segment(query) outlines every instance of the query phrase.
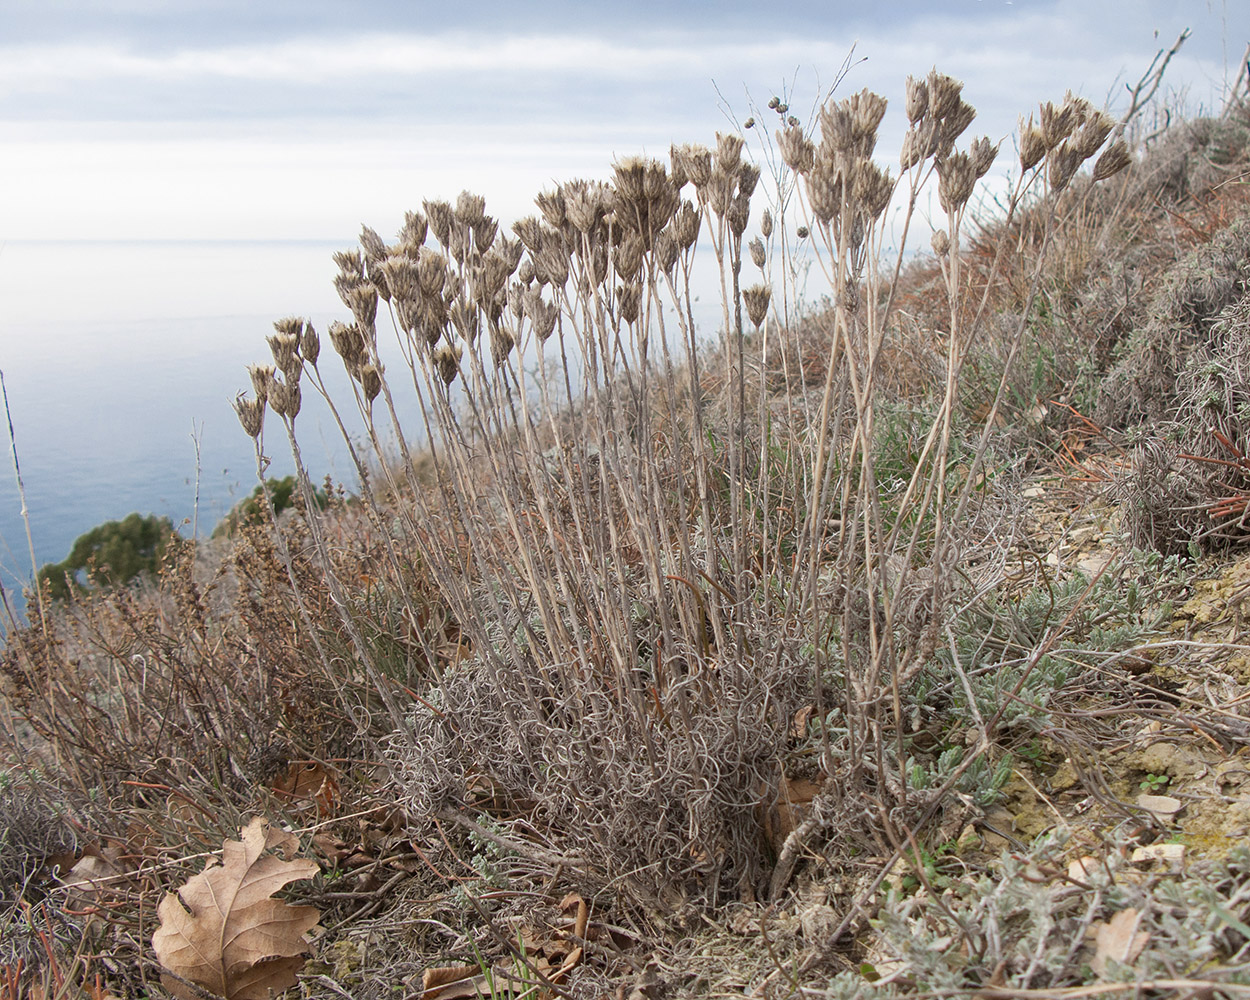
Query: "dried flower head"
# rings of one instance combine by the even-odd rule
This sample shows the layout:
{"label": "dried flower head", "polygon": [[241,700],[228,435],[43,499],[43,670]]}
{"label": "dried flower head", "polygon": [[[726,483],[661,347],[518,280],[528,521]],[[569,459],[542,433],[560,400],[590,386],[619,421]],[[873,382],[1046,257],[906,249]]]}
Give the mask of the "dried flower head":
{"label": "dried flower head", "polygon": [[909,75],[906,81],[906,114],[910,124],[914,126],[927,112],[929,105],[928,87],[923,80],[919,80]]}
{"label": "dried flower head", "polygon": [[478,226],[485,218],[485,200],[482,196],[476,195],[466,190],[460,193],[453,213],[455,220],[472,229]]}
{"label": "dried flower head", "polygon": [[444,247],[448,247],[454,216],[453,210],[449,203],[441,201],[423,201],[423,207],[428,223],[429,229],[433,232],[438,243]]}
{"label": "dried flower head", "polygon": [[749,320],[758,329],[766,318],[770,300],[771,290],[767,285],[757,284],[744,290],[743,297]]}
{"label": "dried flower head", "polygon": [[680,252],[671,222],[656,238],[654,249],[655,259],[662,271],[667,274],[672,271],[678,259]]}
{"label": "dried flower head", "polygon": [[950,240],[948,235],[945,230],[939,229],[934,232],[931,238],[931,246],[937,256],[944,257],[950,252]]}
{"label": "dried flower head", "polygon": [[480,314],[477,308],[461,299],[452,303],[448,308],[448,312],[451,323],[462,338],[471,345],[474,344],[480,330]]}
{"label": "dried flower head", "polygon": [[642,295],[642,285],[636,282],[628,282],[617,287],[616,301],[617,311],[621,319],[630,324],[634,323],[638,318],[640,310]]}
{"label": "dried flower head", "polygon": [[797,238],[801,240],[810,237],[810,231],[808,227],[804,225],[802,225],[797,228],[796,233]]}
{"label": "dried flower head", "polygon": [[563,228],[567,221],[566,206],[563,191],[558,187],[554,190],[540,192],[534,200],[547,224],[557,230]]}
{"label": "dried flower head", "polygon": [[770,239],[773,231],[773,220],[770,210],[766,209],[762,212],[760,224],[761,234],[765,240]]}
{"label": "dried flower head", "polygon": [[998,146],[991,143],[988,137],[980,137],[971,143],[969,153],[977,179],[984,177],[991,167],[997,156]]}
{"label": "dried flower head", "polygon": [[684,201],[673,219],[674,235],[681,250],[685,251],[691,248],[697,240],[700,226],[700,217],[698,212],[689,201]]}
{"label": "dried flower head", "polygon": [[614,165],[615,215],[629,230],[641,234],[649,243],[667,222],[680,203],[678,190],[669,178],[665,166],[658,161],[633,157],[618,162]]}
{"label": "dried flower head", "polygon": [[1033,123],[1032,114],[1026,123],[1021,115],[1020,122],[1020,159],[1022,170],[1027,171],[1033,168],[1045,157],[1047,150],[1045,135],[1042,129]]}
{"label": "dried flower head", "polygon": [[1105,180],[1118,173],[1130,164],[1132,159],[1127,143],[1122,138],[1117,140],[1105,150],[1095,163],[1093,174],[1094,182]]}
{"label": "dried flower head", "polygon": [[974,189],[977,176],[973,162],[966,152],[958,152],[936,162],[939,175],[939,200],[943,209],[949,213],[958,212],[966,203]]}
{"label": "dried flower head", "polygon": [[962,82],[948,75],[940,73],[934,69],[928,75],[927,84],[929,103],[928,109],[931,116],[937,119],[945,119],[956,111],[959,104],[962,90]]}
{"label": "dried flower head", "polygon": [[463,350],[457,345],[447,343],[436,349],[431,355],[431,359],[436,371],[445,385],[450,385],[455,379],[459,373]]}
{"label": "dried flower head", "polygon": [[731,174],[737,172],[744,143],[743,137],[735,133],[718,133],[715,169],[724,173]]}
{"label": "dried flower head", "polygon": [[555,304],[545,301],[537,288],[527,291],[524,300],[525,314],[529,319],[535,334],[541,342],[545,342],[554,330],[559,314],[559,309]]}
{"label": "dried flower head", "polygon": [[856,192],[863,205],[868,218],[872,220],[878,219],[888,206],[893,195],[894,184],[887,171],[880,170],[873,162],[869,161],[862,164],[858,172],[856,182]]}
{"label": "dried flower head", "polygon": [[1048,157],[1049,170],[1048,179],[1052,190],[1057,192],[1064,190],[1085,158],[1065,139],[1056,147],[1051,150]]}
{"label": "dried flower head", "polygon": [[252,364],[247,368],[256,398],[262,402],[267,400],[269,389],[274,378],[275,370],[274,366]]}
{"label": "dried flower head", "polygon": [[680,146],[673,145],[670,150],[673,166],[675,182],[678,177],[694,184],[697,189],[701,189],[710,181],[712,174],[712,152],[700,144],[684,144]]}
{"label": "dried flower head", "polygon": [[1073,138],[1073,147],[1086,159],[1092,157],[1098,150],[1111,132],[1115,125],[1115,120],[1104,111],[1098,110],[1089,113],[1084,122]]}
{"label": "dried flower head", "polygon": [[428,222],[422,214],[409,211],[405,213],[405,220],[398,234],[399,247],[402,253],[414,259],[418,254],[425,241],[428,230]]}
{"label": "dried flower head", "polygon": [[263,419],[266,406],[265,400],[259,398],[249,399],[241,392],[236,398],[233,405],[242,426],[249,437],[258,438],[263,428]]}
{"label": "dried flower head", "polygon": [[783,130],[776,130],[776,138],[783,162],[794,172],[804,174],[810,171],[814,165],[815,149],[813,144],[805,135],[802,129],[796,125],[792,125]]}
{"label": "dried flower head", "polygon": [[298,335],[291,333],[275,333],[267,338],[275,364],[280,369],[284,371],[293,366],[296,359],[296,352],[299,342]]}
{"label": "dried flower head", "polygon": [[860,92],[851,96],[848,100],[848,106],[851,113],[853,134],[862,155],[870,155],[871,149],[875,142],[876,134],[889,102],[885,98],[865,88]]}
{"label": "dried flower head", "polygon": [[367,343],[360,329],[354,324],[349,325],[335,320],[329,325],[328,332],[332,345],[349,371],[363,363],[367,357]]}
{"label": "dried flower head", "polygon": [[318,335],[311,322],[306,322],[300,343],[300,353],[307,364],[315,366],[319,357],[320,343]]}
{"label": "dried flower head", "polygon": [[1041,129],[1048,151],[1054,149],[1071,134],[1076,124],[1076,108],[1070,103],[1066,102],[1057,108],[1052,102],[1046,102],[1040,106]]}
{"label": "dried flower head", "polygon": [[756,267],[763,271],[765,266],[766,258],[765,248],[763,242],[760,238],[756,237],[749,242],[748,247],[751,258]]}
{"label": "dried flower head", "polygon": [[490,334],[492,358],[497,367],[502,367],[505,363],[516,342],[514,334],[508,328],[493,323],[490,328]]}
{"label": "dried flower head", "polygon": [[371,404],[380,393],[382,385],[382,374],[378,366],[372,363],[366,363],[358,368],[354,373],[365,399]]}
{"label": "dried flower head", "polygon": [[389,253],[382,238],[371,228],[366,225],[362,225],[359,241],[364,252],[366,260],[379,263],[385,260]]}
{"label": "dried flower head", "polygon": [[301,393],[298,384],[275,381],[270,387],[269,398],[269,404],[280,417],[292,421],[297,417],[301,407]]}
{"label": "dried flower head", "polygon": [[948,155],[957,140],[970,125],[977,115],[974,107],[966,102],[960,100],[953,111],[942,120],[940,134],[939,155]]}
{"label": "dried flower head", "polygon": [[362,282],[353,286],[344,297],[345,303],[351,311],[356,322],[362,329],[371,329],[375,321],[378,301],[378,292],[374,285],[368,282]]}

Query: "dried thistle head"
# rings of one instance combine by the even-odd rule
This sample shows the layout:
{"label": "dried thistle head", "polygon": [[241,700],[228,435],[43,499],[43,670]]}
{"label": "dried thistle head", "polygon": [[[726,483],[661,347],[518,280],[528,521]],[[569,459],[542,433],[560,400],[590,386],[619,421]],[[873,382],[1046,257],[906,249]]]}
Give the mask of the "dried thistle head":
{"label": "dried thistle head", "polygon": [[943,209],[949,213],[958,212],[966,203],[974,189],[977,176],[974,163],[966,152],[958,152],[936,162],[939,175],[939,200]]}
{"label": "dried thistle head", "polygon": [[745,232],[749,221],[750,203],[749,196],[739,193],[731,202],[726,213],[726,220],[731,232],[736,239],[741,239]]}
{"label": "dried thistle head", "polygon": [[295,364],[299,339],[298,335],[291,333],[275,333],[267,338],[275,364],[280,369],[285,372]]}
{"label": "dried thistle head", "polygon": [[357,324],[363,329],[371,329],[375,321],[378,302],[378,290],[371,282],[362,282],[352,286],[343,297]]}
{"label": "dried thistle head", "polygon": [[258,398],[248,399],[243,392],[236,397],[233,405],[239,420],[248,436],[254,439],[258,438],[263,428],[263,419],[266,406],[265,400]]}
{"label": "dried thistle head", "polygon": [[772,290],[767,285],[757,284],[744,290],[743,297],[749,320],[758,329],[766,318]]}
{"label": "dried thistle head", "polygon": [[563,228],[567,222],[566,206],[563,191],[558,187],[554,190],[541,192],[535,197],[535,202],[548,225],[558,230]]}
{"label": "dried thistle head", "polygon": [[496,367],[502,367],[505,363],[516,342],[515,336],[509,329],[494,322],[490,328],[491,352]]}
{"label": "dried thistle head", "polygon": [[1130,164],[1132,159],[1127,143],[1122,138],[1117,140],[1105,150],[1095,163],[1092,179],[1096,182],[1107,179],[1118,173]]}
{"label": "dried thistle head", "polygon": [[684,201],[674,217],[673,222],[674,235],[678,245],[682,251],[689,250],[697,241],[700,225],[700,217],[698,212],[690,201]]}
{"label": "dried thistle head", "polygon": [[1050,101],[1040,104],[1040,117],[1042,134],[1048,151],[1054,149],[1071,134],[1076,125],[1076,108],[1069,102],[1057,107]]}
{"label": "dried thistle head", "polygon": [[658,161],[632,157],[617,162],[614,167],[615,214],[628,229],[641,234],[650,242],[669,220],[680,203],[678,191],[668,176],[666,168]]}
{"label": "dried thistle head", "polygon": [[770,239],[773,231],[773,220],[770,210],[766,209],[762,213],[760,225],[762,235],[765,240]]}
{"label": "dried thistle head", "polygon": [[638,319],[642,297],[642,285],[634,280],[616,287],[616,306],[619,317],[626,322],[632,324]]}
{"label": "dried thistle head", "polygon": [[851,114],[853,135],[861,155],[870,155],[875,143],[878,128],[887,108],[888,102],[885,98],[866,89],[848,98],[848,107]]}
{"label": "dried thistle head", "polygon": [[365,338],[360,329],[354,324],[349,325],[335,320],[328,328],[328,334],[335,351],[342,359],[346,368],[350,371],[364,363],[367,358],[367,346]]}
{"label": "dried thistle head", "polygon": [[680,251],[671,222],[656,238],[654,249],[654,256],[662,272],[666,274],[672,271],[677,262]]}
{"label": "dried thistle head", "polygon": [[944,257],[950,252],[950,240],[947,232],[943,229],[939,229],[934,232],[931,238],[931,246],[935,253],[939,257]]}
{"label": "dried thistle head", "polygon": [[970,125],[977,115],[974,107],[966,102],[960,100],[953,111],[943,119],[941,123],[938,156],[948,155],[953,148],[956,141]]}
{"label": "dried thistle head", "polygon": [[555,304],[545,301],[538,289],[532,289],[527,291],[524,297],[524,309],[534,331],[540,342],[545,342],[554,330],[559,314],[559,309]]}
{"label": "dried thistle head", "polygon": [[1052,190],[1058,192],[1064,190],[1085,159],[1078,150],[1065,139],[1049,152],[1048,159],[1048,179]]}
{"label": "dried thistle head", "polygon": [[684,144],[680,146],[673,144],[670,149],[674,185],[680,189],[688,181],[694,184],[697,189],[701,189],[709,183],[712,175],[712,152],[700,144]]}
{"label": "dried thistle head", "polygon": [[827,223],[840,212],[843,186],[841,176],[830,160],[822,157],[805,178],[809,205],[813,213],[820,222]]}

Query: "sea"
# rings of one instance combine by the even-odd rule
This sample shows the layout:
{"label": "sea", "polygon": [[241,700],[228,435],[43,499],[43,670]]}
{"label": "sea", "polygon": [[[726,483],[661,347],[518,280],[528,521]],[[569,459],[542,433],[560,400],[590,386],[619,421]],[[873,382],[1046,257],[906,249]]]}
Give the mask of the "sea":
{"label": "sea", "polygon": [[[255,453],[231,406],[238,392],[251,390],[247,365],[272,361],[266,340],[276,319],[293,315],[308,318],[322,334],[324,371],[335,399],[351,398],[347,378],[324,333],[333,319],[350,320],[333,287],[333,251],[355,246],[354,233],[337,241],[12,241],[0,243],[0,362],[9,422],[0,422],[0,581],[4,597],[20,615],[34,568],[66,558],[76,538],[98,525],[136,512],[168,517],[185,537],[207,537],[232,507],[258,485]],[[296,427],[303,459],[315,481],[328,475],[351,491],[356,481],[341,434],[324,403],[306,388]],[[271,417],[267,422],[267,476],[284,476],[295,470],[282,427]],[[695,306],[699,326],[716,330],[719,298],[711,269],[702,267],[704,288]],[[405,407],[400,393],[400,415],[409,440],[420,435],[416,402]],[[364,434],[358,415],[349,431]]]}
{"label": "sea", "polygon": [[[323,334],[331,319],[349,319],[333,288],[333,251],[354,245],[352,234],[325,242],[6,242],[0,245],[0,355],[9,421],[0,426],[0,579],[9,600],[20,608],[34,566],[65,559],[75,539],[98,524],[137,512],[168,517],[185,536],[205,536],[258,481],[253,443],[240,426],[231,404],[237,393],[250,388],[247,364],[271,361],[266,339],[277,319],[291,315],[308,317]],[[308,391],[297,424],[304,459],[313,475],[352,483],[344,445],[323,404]],[[270,476],[289,474],[294,467],[281,427],[271,421],[266,449]],[[337,383],[346,391],[346,377],[324,338]],[[23,516],[23,491],[31,543]]]}

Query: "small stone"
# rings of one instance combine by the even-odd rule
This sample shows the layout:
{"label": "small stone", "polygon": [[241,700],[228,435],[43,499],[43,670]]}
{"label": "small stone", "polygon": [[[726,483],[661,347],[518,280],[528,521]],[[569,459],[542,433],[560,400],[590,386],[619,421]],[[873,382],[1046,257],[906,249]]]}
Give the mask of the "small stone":
{"label": "small stone", "polygon": [[1137,848],[1132,852],[1131,861],[1136,864],[1150,863],[1158,861],[1177,866],[1183,862],[1186,848],[1184,844],[1166,843],[1161,843]]}
{"label": "small stone", "polygon": [[1170,818],[1180,811],[1183,805],[1181,801],[1171,796],[1159,795],[1139,794],[1136,801],[1138,806],[1149,811],[1158,817],[1164,819]]}
{"label": "small stone", "polygon": [[1102,868],[1102,864],[1098,859],[1091,856],[1086,856],[1074,860],[1069,864],[1068,877],[1074,881],[1086,881],[1096,872]]}

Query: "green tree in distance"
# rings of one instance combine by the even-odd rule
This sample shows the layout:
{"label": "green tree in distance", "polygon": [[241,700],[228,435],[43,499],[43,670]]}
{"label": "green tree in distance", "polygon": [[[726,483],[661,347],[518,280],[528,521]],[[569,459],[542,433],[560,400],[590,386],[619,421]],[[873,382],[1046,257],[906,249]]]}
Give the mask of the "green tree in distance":
{"label": "green tree in distance", "polygon": [[110,521],[99,525],[77,538],[67,558],[63,562],[47,564],[38,571],[38,581],[41,586],[46,583],[53,598],[63,600],[69,597],[72,590],[124,585],[144,574],[155,575],[171,539],[179,537],[168,517],[143,516],[136,512],[119,521]]}

